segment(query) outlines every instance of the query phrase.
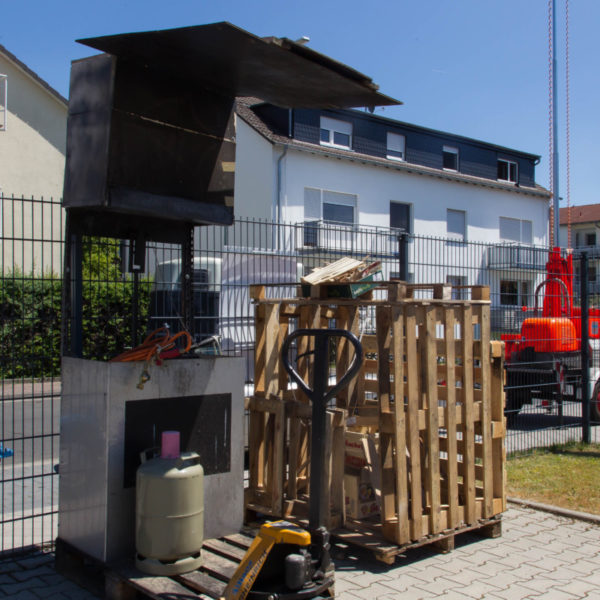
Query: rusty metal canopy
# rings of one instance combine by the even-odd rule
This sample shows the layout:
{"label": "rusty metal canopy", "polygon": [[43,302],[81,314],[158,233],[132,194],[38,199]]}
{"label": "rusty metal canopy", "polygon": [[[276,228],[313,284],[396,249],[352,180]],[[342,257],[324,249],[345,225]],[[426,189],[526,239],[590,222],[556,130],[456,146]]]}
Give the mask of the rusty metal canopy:
{"label": "rusty metal canopy", "polygon": [[393,105],[402,103],[378,92],[378,86],[367,76],[314,50],[285,38],[260,38],[227,22],[158,31],[122,34],[77,40],[83,44],[118,57],[119,59],[146,69],[163,70],[171,76],[204,87],[209,87],[228,96],[254,96],[281,107],[324,108]]}

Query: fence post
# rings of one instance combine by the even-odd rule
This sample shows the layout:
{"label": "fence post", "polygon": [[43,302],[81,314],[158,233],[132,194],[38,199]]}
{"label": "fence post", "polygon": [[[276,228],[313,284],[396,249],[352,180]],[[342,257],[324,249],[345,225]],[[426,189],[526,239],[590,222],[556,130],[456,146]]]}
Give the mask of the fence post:
{"label": "fence post", "polygon": [[581,357],[582,379],[582,443],[590,443],[590,412],[589,389],[589,365],[590,361],[589,348],[589,325],[588,321],[589,309],[588,282],[588,257],[586,252],[582,252],[580,258],[580,287],[581,309]]}
{"label": "fence post", "polygon": [[407,232],[403,231],[398,237],[399,247],[399,276],[400,280],[404,281],[408,281],[409,274],[408,273],[408,236]]}
{"label": "fence post", "polygon": [[70,277],[71,293],[71,319],[72,317],[70,346],[71,356],[80,358],[83,357],[83,279],[82,265],[83,259],[82,236],[79,233],[70,235],[71,253]]}

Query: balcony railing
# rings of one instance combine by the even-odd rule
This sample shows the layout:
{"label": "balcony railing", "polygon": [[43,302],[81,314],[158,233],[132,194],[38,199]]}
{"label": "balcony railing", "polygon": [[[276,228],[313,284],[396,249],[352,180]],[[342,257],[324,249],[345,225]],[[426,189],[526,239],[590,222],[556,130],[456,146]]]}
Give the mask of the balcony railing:
{"label": "balcony railing", "polygon": [[548,250],[543,248],[516,245],[514,246],[492,246],[488,248],[488,268],[494,270],[523,269],[541,271],[545,270],[545,266],[548,259]]}

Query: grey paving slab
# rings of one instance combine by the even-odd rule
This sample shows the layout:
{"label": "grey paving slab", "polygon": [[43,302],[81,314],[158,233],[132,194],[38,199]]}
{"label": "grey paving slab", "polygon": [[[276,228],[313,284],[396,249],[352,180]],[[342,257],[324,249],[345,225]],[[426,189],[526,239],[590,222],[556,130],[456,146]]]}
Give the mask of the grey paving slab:
{"label": "grey paving slab", "polygon": [[[428,547],[408,551],[391,566],[376,561],[373,556],[350,547],[335,550],[337,599],[342,600],[425,600],[436,598],[454,599],[527,600],[600,599],[600,526],[546,513],[527,507],[511,505],[503,520],[503,536],[496,539],[482,539],[470,533],[457,537],[455,550],[447,554],[438,554]],[[40,553],[0,563],[0,599],[23,600],[91,600],[98,597],[69,581],[54,571],[52,553]]]}
{"label": "grey paving slab", "polygon": [[[511,505],[503,519],[503,536],[496,539],[480,539],[470,533],[457,537],[455,551],[445,555],[438,555],[427,547],[407,552],[405,558],[399,558],[393,566],[383,568],[371,557],[365,554],[353,562],[365,573],[380,573],[388,579],[381,584],[397,592],[388,597],[397,599],[451,597],[517,600],[600,598],[600,553],[599,549],[600,527],[526,507]],[[340,582],[352,577],[353,587],[361,583],[361,575],[354,576],[352,561],[338,561],[336,580]],[[342,600],[368,597],[353,589],[351,597],[341,591],[336,597]],[[371,576],[365,589],[374,584]]]}

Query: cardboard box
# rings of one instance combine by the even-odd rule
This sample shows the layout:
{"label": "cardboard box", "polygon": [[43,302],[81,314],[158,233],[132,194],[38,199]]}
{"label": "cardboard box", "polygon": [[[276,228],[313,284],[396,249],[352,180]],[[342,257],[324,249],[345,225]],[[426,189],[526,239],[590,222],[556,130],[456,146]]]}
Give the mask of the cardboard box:
{"label": "cardboard box", "polygon": [[376,497],[375,491],[370,481],[369,469],[363,468],[350,472],[346,472],[344,476],[346,513],[347,518],[360,519],[379,514],[380,510]]}

